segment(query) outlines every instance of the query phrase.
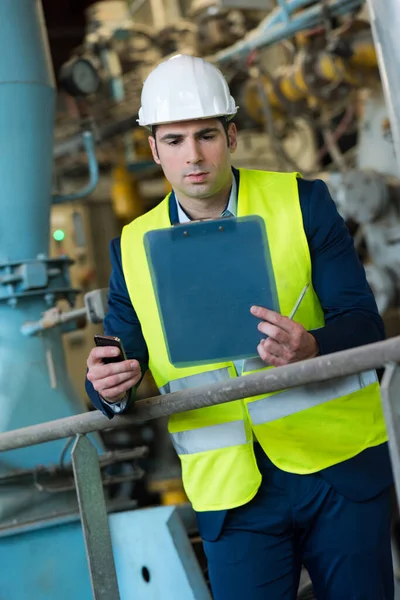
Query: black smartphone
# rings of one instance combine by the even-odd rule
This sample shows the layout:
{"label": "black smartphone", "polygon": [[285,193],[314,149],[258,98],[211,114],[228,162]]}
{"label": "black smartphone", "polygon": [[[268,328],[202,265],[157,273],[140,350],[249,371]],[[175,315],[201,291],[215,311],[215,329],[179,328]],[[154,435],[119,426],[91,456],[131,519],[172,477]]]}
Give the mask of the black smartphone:
{"label": "black smartphone", "polygon": [[105,365],[106,364],[120,362],[128,359],[125,352],[121,341],[119,337],[96,334],[94,337],[95,346],[100,347],[109,347],[111,346],[119,348],[120,352],[119,356],[113,357],[107,357],[102,359]]}

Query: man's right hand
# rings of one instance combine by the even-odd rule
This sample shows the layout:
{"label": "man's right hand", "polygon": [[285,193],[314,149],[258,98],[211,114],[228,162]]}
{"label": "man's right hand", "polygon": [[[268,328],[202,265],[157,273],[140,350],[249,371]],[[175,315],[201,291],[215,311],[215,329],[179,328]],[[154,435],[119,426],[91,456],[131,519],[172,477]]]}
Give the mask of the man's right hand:
{"label": "man's right hand", "polygon": [[136,384],[141,379],[141,369],[137,360],[129,360],[106,364],[103,363],[103,358],[119,356],[120,349],[106,345],[105,347],[96,347],[91,350],[87,362],[88,371],[87,378],[93,385],[94,389],[108,402],[118,402],[125,396],[126,392]]}

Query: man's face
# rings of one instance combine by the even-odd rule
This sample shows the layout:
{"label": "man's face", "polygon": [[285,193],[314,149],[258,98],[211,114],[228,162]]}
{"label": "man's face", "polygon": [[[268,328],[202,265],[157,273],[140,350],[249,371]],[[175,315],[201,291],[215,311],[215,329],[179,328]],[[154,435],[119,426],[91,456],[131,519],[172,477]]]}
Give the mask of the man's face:
{"label": "man's face", "polygon": [[159,125],[156,130],[156,140],[151,136],[149,140],[155,162],[161,165],[165,175],[178,195],[196,199],[209,198],[223,189],[231,180],[231,169],[230,154],[235,151],[237,143],[237,134],[235,125],[231,123],[228,130],[229,146],[223,125],[217,118],[203,120],[187,121],[178,123]]}

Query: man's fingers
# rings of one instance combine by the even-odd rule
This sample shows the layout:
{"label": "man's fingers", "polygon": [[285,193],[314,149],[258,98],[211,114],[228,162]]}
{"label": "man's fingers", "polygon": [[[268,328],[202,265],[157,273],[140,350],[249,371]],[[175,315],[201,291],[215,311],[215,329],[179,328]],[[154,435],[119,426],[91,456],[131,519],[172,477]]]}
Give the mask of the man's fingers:
{"label": "man's fingers", "polygon": [[110,358],[118,356],[120,353],[120,349],[112,346],[106,346],[102,347],[98,347],[92,348],[88,358],[87,363],[88,368],[99,364],[103,364],[102,358]]}
{"label": "man's fingers", "polygon": [[121,373],[130,373],[132,377],[140,373],[140,366],[137,360],[126,360],[121,362],[106,364],[100,363],[90,367],[87,376],[90,381],[98,380]]}
{"label": "man's fingers", "polygon": [[270,352],[267,345],[264,343],[262,343],[266,341],[264,340],[258,345],[257,350],[260,357],[267,365],[271,365],[276,367],[281,366],[287,364],[287,360]]}
{"label": "man's fingers", "polygon": [[252,306],[250,310],[253,315],[261,320],[266,321],[270,323],[279,327],[285,331],[289,333],[291,332],[295,323],[287,317],[283,316],[276,312],[262,307],[256,306]]}
{"label": "man's fingers", "polygon": [[291,349],[287,347],[276,342],[270,338],[261,341],[261,345],[262,344],[264,348],[268,353],[277,357],[285,361],[285,364],[287,364],[293,360],[294,354]]}
{"label": "man's fingers", "polygon": [[290,337],[288,333],[281,328],[266,321],[263,321],[258,324],[258,330],[266,335],[280,344],[290,344]]}
{"label": "man's fingers", "polygon": [[279,320],[279,319],[283,316],[278,313],[269,309],[255,305],[251,307],[251,313],[255,316],[263,320],[266,320],[272,323],[277,324],[278,324]]}
{"label": "man's fingers", "polygon": [[105,364],[104,359],[120,355],[120,349],[110,346],[92,348],[87,361],[88,370],[87,379],[92,382],[94,389],[105,399],[114,402],[123,397],[126,392],[139,382],[141,375],[141,370],[139,362],[133,359]]}
{"label": "man's fingers", "polygon": [[113,401],[133,387],[137,382],[136,377],[128,380],[121,384],[120,385],[102,390],[97,390],[103,398],[107,400]]}
{"label": "man's fingers", "polygon": [[98,392],[101,389],[106,395],[112,396],[115,395],[108,392],[126,383],[135,382],[128,386],[131,387],[138,382],[140,378],[140,374],[134,374],[130,373],[121,373],[107,377],[103,379],[96,381],[96,388],[99,388]]}

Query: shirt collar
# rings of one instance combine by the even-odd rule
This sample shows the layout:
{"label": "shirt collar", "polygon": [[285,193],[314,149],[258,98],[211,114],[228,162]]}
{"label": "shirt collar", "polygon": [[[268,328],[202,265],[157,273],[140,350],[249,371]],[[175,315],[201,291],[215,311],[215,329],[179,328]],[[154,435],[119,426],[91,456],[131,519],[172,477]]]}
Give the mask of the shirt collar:
{"label": "shirt collar", "polygon": [[[237,207],[238,201],[237,184],[235,176],[232,176],[232,184],[229,198],[227,206],[225,210],[229,211],[235,218],[237,215]],[[179,223],[185,223],[190,221],[190,219],[187,215],[183,210],[178,201],[175,195],[174,196],[177,210],[178,220]]]}

